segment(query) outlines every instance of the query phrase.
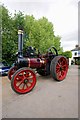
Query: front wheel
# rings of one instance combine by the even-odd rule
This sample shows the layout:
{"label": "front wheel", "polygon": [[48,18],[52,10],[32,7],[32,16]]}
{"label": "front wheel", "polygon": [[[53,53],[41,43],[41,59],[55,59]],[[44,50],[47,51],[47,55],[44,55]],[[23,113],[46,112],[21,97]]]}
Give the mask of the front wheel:
{"label": "front wheel", "polygon": [[32,69],[28,68],[24,68],[26,67],[22,68],[21,68],[15,72],[11,80],[11,86],[13,90],[14,91],[19,94],[24,94],[30,92],[34,87],[36,83],[36,77],[35,73]]}
{"label": "front wheel", "polygon": [[67,74],[68,70],[68,62],[66,58],[67,57],[61,56],[56,56],[51,62],[50,68],[51,74],[54,79],[58,81],[60,81],[64,80]]}

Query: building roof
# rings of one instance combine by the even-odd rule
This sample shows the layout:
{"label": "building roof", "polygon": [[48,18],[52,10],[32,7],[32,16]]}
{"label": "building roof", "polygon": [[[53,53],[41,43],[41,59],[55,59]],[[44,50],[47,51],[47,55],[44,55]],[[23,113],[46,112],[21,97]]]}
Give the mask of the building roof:
{"label": "building roof", "polygon": [[77,44],[74,49],[70,50],[73,51],[79,51],[80,49],[80,48]]}

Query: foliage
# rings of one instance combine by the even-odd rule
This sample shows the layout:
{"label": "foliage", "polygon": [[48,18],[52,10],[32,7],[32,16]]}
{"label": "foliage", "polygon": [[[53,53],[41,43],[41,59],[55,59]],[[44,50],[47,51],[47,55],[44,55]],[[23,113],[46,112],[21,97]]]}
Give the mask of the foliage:
{"label": "foliage", "polygon": [[13,22],[11,17],[7,9],[3,6],[2,7],[2,17],[1,15],[2,19],[2,59],[10,62],[12,59],[12,54],[16,53],[15,52],[16,44],[15,45],[13,38],[14,40],[13,36],[14,32],[13,34]]}
{"label": "foliage", "polygon": [[[28,30],[28,38],[26,44],[26,45],[30,46],[30,45],[36,48],[41,50],[41,52],[45,52],[52,44],[53,46],[54,40],[53,34],[54,36],[53,31],[53,27],[52,23],[48,22],[49,21],[45,18],[41,18],[43,19],[35,20],[33,17],[33,25],[31,22],[32,26],[31,24]],[[30,20],[32,17],[31,15],[31,17]],[[27,21],[26,22],[27,24]]]}
{"label": "foliage", "polygon": [[2,11],[2,7],[0,5],[0,61],[2,61],[2,39],[1,35],[2,23],[2,16],[1,18]]}
{"label": "foliage", "polygon": [[71,58],[72,56],[72,52],[70,51],[66,51],[61,54],[68,58]]}
{"label": "foliage", "polygon": [[75,63],[76,65],[80,65],[80,59],[76,59]]}
{"label": "foliage", "polygon": [[[1,14],[2,20],[2,59],[8,61],[6,62],[13,64],[11,63],[15,60],[14,55],[17,52],[18,48],[17,49],[18,43],[18,37],[17,32],[19,28],[19,27],[23,29],[24,31],[24,43],[23,41],[24,45],[24,52],[26,48],[26,47],[31,46],[36,47],[34,48],[40,49],[41,53],[42,53],[46,52],[49,47],[51,46],[55,46],[59,53],[61,54],[63,50],[63,48],[61,48],[61,43],[60,41],[61,37],[59,36],[55,36],[54,33],[54,27],[52,23],[48,21],[48,19],[44,17],[40,18],[41,19],[36,20],[33,15],[29,16],[31,15],[25,15],[21,12],[16,13],[16,10],[14,15],[12,18],[12,16],[9,12],[7,8],[5,8],[2,4],[1,8],[2,7],[2,16]],[[1,9],[0,10],[1,12]]]}

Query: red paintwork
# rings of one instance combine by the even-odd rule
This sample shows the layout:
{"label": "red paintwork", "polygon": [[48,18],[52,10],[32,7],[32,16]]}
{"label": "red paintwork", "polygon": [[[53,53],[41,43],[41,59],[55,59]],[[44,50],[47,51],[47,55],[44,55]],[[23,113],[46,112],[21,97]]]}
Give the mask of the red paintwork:
{"label": "red paintwork", "polygon": [[40,58],[30,58],[32,59],[28,59],[29,63],[29,67],[34,68],[39,68],[45,65],[46,62],[45,59],[41,60]]}
{"label": "red paintwork", "polygon": [[58,62],[56,66],[56,72],[58,81],[59,80],[63,80],[66,76],[68,70],[68,66],[67,61],[64,57],[61,57]]}
{"label": "red paintwork", "polygon": [[8,75],[9,80],[11,80],[13,74],[16,72],[17,68],[18,67],[14,66],[9,70]]}
{"label": "red paintwork", "polygon": [[[14,78],[14,83],[13,83],[15,91],[22,94],[22,93],[26,93],[32,90],[33,86],[34,87],[36,83],[36,77],[35,73],[32,72],[34,71],[27,69],[23,69],[25,70],[22,70],[15,75]],[[25,79],[27,81],[25,84]]]}

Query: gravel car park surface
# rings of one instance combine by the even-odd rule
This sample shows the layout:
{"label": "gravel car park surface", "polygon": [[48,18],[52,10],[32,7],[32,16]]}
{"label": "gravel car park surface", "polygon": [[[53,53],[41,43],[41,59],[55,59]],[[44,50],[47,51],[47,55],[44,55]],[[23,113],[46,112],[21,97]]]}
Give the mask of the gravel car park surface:
{"label": "gravel car park surface", "polygon": [[47,77],[43,77],[37,74],[37,83],[33,90],[29,93],[28,94],[20,95],[16,94],[11,88],[11,86],[10,82],[7,77],[2,77],[2,88],[3,86],[2,93],[2,117],[5,118],[78,118],[78,66],[73,65],[69,67],[68,73],[66,79],[60,82],[55,81],[52,77],[48,76]]}

